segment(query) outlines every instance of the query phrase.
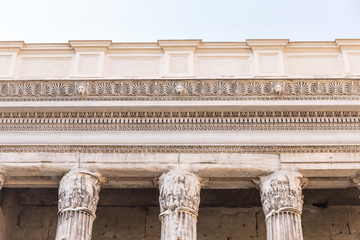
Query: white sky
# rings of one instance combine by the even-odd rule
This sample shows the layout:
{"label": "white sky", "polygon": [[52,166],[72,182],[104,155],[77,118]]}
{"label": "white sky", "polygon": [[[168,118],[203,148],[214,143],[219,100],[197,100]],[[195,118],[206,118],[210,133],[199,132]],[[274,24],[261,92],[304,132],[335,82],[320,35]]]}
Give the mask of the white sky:
{"label": "white sky", "polygon": [[70,40],[113,40],[113,42],[154,42],[159,39],[203,39],[203,41],[243,41],[247,39],[266,38],[285,38],[294,41],[332,41],[337,38],[360,38],[360,0],[0,0],[0,41],[17,40],[23,40],[28,43],[33,42],[66,42]]}

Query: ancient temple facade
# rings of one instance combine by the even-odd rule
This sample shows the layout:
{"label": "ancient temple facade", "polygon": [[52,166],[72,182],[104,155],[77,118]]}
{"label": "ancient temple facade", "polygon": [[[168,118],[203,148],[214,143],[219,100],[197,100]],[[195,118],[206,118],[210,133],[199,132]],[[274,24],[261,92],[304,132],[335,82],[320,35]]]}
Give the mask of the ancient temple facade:
{"label": "ancient temple facade", "polygon": [[360,39],[339,39],[329,42],[293,42],[285,39],[253,40],[244,42],[203,42],[199,40],[160,40],[155,43],[114,43],[110,41],[72,41],[55,44],[33,44],[17,41],[0,43],[0,240],[91,240],[124,239],[143,240],[236,240],[240,239],[275,240],[323,240],[360,239],[360,76]]}

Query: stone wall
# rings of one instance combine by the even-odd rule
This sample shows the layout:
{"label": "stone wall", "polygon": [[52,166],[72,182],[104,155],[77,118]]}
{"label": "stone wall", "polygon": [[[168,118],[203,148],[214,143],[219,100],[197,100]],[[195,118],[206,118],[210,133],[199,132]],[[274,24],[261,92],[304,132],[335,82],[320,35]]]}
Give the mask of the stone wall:
{"label": "stone wall", "polygon": [[16,190],[10,189],[4,189],[0,190],[0,240],[10,240],[14,239],[12,235],[14,235],[17,218],[17,214],[18,210],[17,209],[16,194]]}
{"label": "stone wall", "polygon": [[[266,239],[266,234],[264,218],[257,189],[247,190],[203,190],[198,222],[198,240],[211,240]],[[158,218],[159,210],[158,203],[158,191],[154,189],[102,189],[97,214],[97,218],[94,223],[93,240],[119,239],[148,240],[160,239],[160,222]],[[303,231],[305,240],[319,240],[360,239],[360,202],[357,188],[349,189],[323,190],[304,190],[305,204],[303,215]],[[19,212],[16,233],[16,240],[46,240],[55,238],[57,215],[57,194],[56,189],[18,189],[18,196]]]}

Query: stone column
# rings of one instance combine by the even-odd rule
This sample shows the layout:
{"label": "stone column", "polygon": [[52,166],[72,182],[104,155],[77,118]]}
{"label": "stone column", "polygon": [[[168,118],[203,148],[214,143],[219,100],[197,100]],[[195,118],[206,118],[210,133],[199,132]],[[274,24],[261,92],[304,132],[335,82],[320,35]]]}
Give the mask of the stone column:
{"label": "stone column", "polygon": [[160,207],[160,213],[159,217],[161,222],[161,240],[196,240],[197,236],[196,225],[200,199],[200,191],[204,181],[198,176],[192,173],[176,168],[162,175],[158,181],[158,185],[160,193],[159,199]]}
{"label": "stone column", "polygon": [[102,183],[102,176],[98,173],[92,173],[85,170],[77,169],[71,171],[64,176],[60,182],[59,190],[58,213],[58,222],[56,236],[56,240],[91,240],[93,221],[97,218],[95,214],[96,210]]}
{"label": "stone column", "polygon": [[266,222],[267,236],[267,240],[303,240],[301,219],[303,200],[302,189],[308,182],[299,172],[280,170],[267,176],[260,177],[260,184],[261,199]]}

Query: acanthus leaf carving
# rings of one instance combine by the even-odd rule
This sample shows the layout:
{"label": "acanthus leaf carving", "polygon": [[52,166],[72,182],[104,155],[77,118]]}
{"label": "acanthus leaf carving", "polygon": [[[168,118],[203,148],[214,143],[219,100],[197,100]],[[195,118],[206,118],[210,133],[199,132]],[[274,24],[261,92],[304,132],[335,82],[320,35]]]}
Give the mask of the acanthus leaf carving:
{"label": "acanthus leaf carving", "polygon": [[200,193],[201,187],[205,184],[206,180],[201,178],[195,174],[184,170],[179,168],[174,168],[168,172],[163,174],[159,179],[157,184],[160,192],[159,199],[161,215],[165,214],[168,212],[181,210],[190,212],[196,216],[198,211],[200,202]]}
{"label": "acanthus leaf carving", "polygon": [[60,213],[61,212],[69,210],[82,210],[87,212],[94,216],[96,211],[97,205],[99,198],[99,194],[104,178],[98,173],[92,173],[88,171],[80,169],[76,169],[69,172],[64,176],[60,182],[59,191],[58,209]]}
{"label": "acanthus leaf carving", "polygon": [[261,199],[265,216],[268,217],[272,215],[281,211],[288,211],[296,213],[301,214],[302,210],[303,200],[302,189],[308,182],[308,180],[302,176],[299,172],[283,170],[279,170],[267,176],[261,176],[259,185],[260,189]]}

